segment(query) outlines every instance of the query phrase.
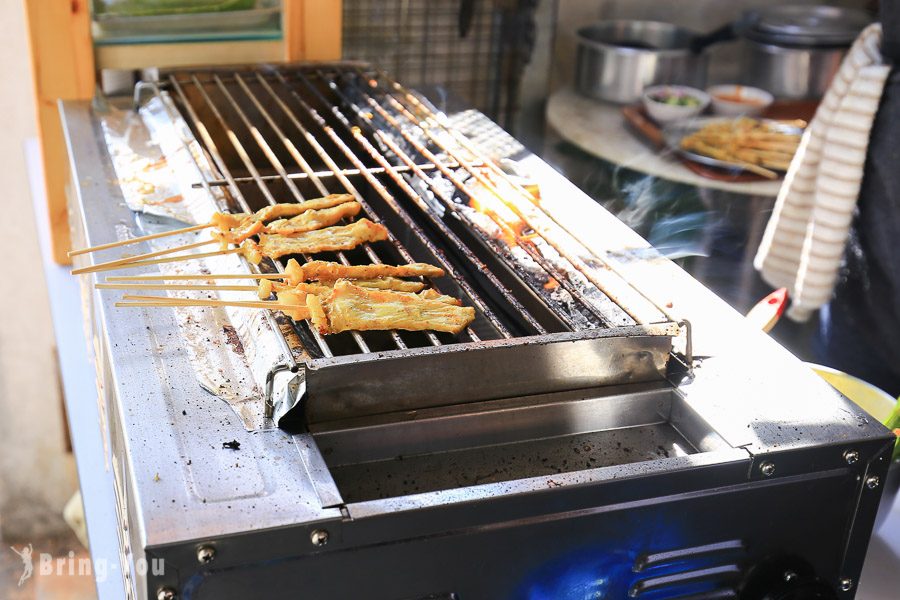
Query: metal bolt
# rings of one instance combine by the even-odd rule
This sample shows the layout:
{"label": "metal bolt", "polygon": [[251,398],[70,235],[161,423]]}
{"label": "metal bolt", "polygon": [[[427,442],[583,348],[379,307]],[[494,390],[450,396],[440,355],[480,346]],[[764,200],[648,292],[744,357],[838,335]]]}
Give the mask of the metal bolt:
{"label": "metal bolt", "polygon": [[790,583],[790,582],[795,580],[798,576],[796,572],[792,571],[787,571],[783,574],[783,578],[785,582]]}
{"label": "metal bolt", "polygon": [[858,462],[859,458],[859,452],[855,450],[848,450],[843,453],[844,459],[848,465],[852,465]]}
{"label": "metal bolt", "polygon": [[329,535],[328,531],[323,529],[318,529],[320,530],[315,530],[311,533],[310,538],[313,545],[321,547],[327,544],[329,539]]}
{"label": "metal bolt", "polygon": [[766,477],[771,477],[775,472],[775,465],[770,462],[763,462],[760,466],[760,472]]}
{"label": "metal bolt", "polygon": [[842,578],[839,583],[841,591],[846,592],[850,591],[854,584],[853,580],[848,578]]}
{"label": "metal bolt", "polygon": [[880,483],[880,480],[878,476],[869,476],[865,481],[866,487],[869,489],[874,489],[878,487]]}
{"label": "metal bolt", "polygon": [[174,600],[177,598],[177,594],[175,590],[170,587],[160,587],[157,591],[156,598],[157,596],[157,600]]}
{"label": "metal bolt", "polygon": [[200,546],[197,550],[197,559],[199,563],[203,564],[207,564],[213,561],[216,555],[216,551],[214,547],[209,545]]}

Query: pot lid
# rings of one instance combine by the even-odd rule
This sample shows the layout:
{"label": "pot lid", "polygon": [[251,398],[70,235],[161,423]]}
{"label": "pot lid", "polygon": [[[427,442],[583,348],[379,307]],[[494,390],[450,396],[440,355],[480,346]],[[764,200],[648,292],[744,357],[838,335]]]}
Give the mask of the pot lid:
{"label": "pot lid", "polygon": [[862,10],[829,6],[786,5],[767,8],[755,12],[754,23],[747,32],[747,37],[759,42],[793,46],[849,46],[861,30],[873,20],[868,13]]}

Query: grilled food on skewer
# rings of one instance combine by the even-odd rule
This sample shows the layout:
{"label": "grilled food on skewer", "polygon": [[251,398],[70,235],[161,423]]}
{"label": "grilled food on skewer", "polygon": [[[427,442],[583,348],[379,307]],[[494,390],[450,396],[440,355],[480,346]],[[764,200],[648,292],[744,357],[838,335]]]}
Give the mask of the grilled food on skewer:
{"label": "grilled food on skewer", "polygon": [[427,299],[411,294],[369,289],[355,285],[346,280],[338,280],[331,291],[323,295],[307,294],[306,301],[313,324],[322,334],[337,333],[350,330],[386,330],[397,329],[415,331],[432,330],[458,334],[476,318],[474,308],[450,304],[439,299]]}
{"label": "grilled food on skewer", "polygon": [[438,267],[423,263],[413,263],[396,266],[382,264],[364,265],[343,265],[338,263],[322,261],[310,261],[301,267],[292,259],[287,263],[290,268],[291,261],[302,270],[302,280],[370,279],[380,277],[440,277],[444,275],[444,271]]}
{"label": "grilled food on skewer", "polygon": [[221,232],[233,234],[236,239],[243,237],[240,241],[260,232],[263,225],[272,221],[288,219],[301,215],[308,211],[329,209],[354,200],[350,194],[334,194],[319,198],[313,199],[297,203],[280,203],[266,207],[254,213],[215,213],[209,223]]}
{"label": "grilled food on skewer", "polygon": [[[313,283],[300,282],[296,283],[262,280],[256,288],[257,294],[261,300],[268,298],[274,293],[289,290],[297,290],[304,293],[321,294],[331,291],[334,281],[329,281]],[[382,278],[353,280],[354,284],[364,287],[376,289],[383,289],[409,293],[420,292],[425,288],[425,284],[418,282],[412,282],[390,277]]]}
{"label": "grilled food on skewer", "polygon": [[253,221],[246,219],[236,226],[230,228],[225,226],[224,222],[212,236],[225,244],[239,244],[250,237],[264,233],[290,236],[334,225],[345,219],[355,217],[361,210],[361,206],[358,202],[350,201],[327,208],[307,210],[296,216],[289,219],[280,219],[272,221],[267,224],[259,220]]}
{"label": "grilled food on skewer", "polygon": [[285,284],[294,285],[306,281],[315,281],[332,282],[338,279],[366,280],[371,283],[368,287],[380,287],[406,291],[420,291],[424,285],[414,282],[402,282],[408,285],[421,286],[415,289],[401,289],[395,284],[383,286],[373,282],[389,282],[400,277],[440,277],[445,274],[441,268],[425,263],[412,263],[398,266],[382,264],[366,265],[344,265],[339,263],[323,261],[311,261],[301,266],[294,258],[287,260],[284,273],[244,274],[178,274],[174,275],[156,274],[120,276],[108,276],[107,282],[116,282],[180,281],[184,280],[203,281],[219,279],[281,279]]}
{"label": "grilled food on skewer", "polygon": [[364,218],[347,225],[330,227],[289,237],[277,235],[260,234],[258,243],[246,239],[242,246],[243,255],[252,263],[259,264],[263,257],[275,259],[294,254],[311,254],[327,251],[350,250],[363,243],[386,240],[388,236],[387,228]]}
{"label": "grilled food on skewer", "polygon": [[296,320],[310,319],[321,334],[339,333],[345,331],[378,330],[439,331],[458,334],[476,318],[474,308],[461,306],[461,301],[431,289],[415,292],[390,291],[355,285],[348,280],[340,279],[332,286],[303,283],[293,287],[269,282],[265,290],[275,292],[276,300],[245,301],[181,298],[157,296],[126,295],[122,298],[131,302],[118,302],[115,306],[130,307],[158,307],[227,306],[279,310]]}
{"label": "grilled food on skewer", "polygon": [[[249,239],[244,241],[240,247],[203,253],[179,255],[143,260],[147,255],[103,263],[80,269],[73,270],[72,274],[77,274],[138,267],[197,259],[220,255],[241,253],[253,264],[259,264],[264,257],[276,259],[289,254],[312,254],[325,251],[351,250],[361,244],[368,242],[386,240],[389,235],[385,227],[364,218],[344,226],[335,226],[304,233],[293,237],[274,235],[261,235],[259,244]],[[178,248],[165,251],[172,252]]]}
{"label": "grilled food on skewer", "polygon": [[[233,231],[236,240],[248,229],[255,227],[255,223],[264,223],[280,219],[289,219],[310,210],[323,210],[353,201],[353,196],[349,194],[332,194],[327,196],[298,203],[283,203],[270,206],[251,214],[245,213],[215,213],[209,223],[200,224],[165,232],[156,233],[75,250],[68,252],[70,257],[161,238],[198,231],[213,227],[224,233]],[[253,234],[244,236],[240,241]]]}

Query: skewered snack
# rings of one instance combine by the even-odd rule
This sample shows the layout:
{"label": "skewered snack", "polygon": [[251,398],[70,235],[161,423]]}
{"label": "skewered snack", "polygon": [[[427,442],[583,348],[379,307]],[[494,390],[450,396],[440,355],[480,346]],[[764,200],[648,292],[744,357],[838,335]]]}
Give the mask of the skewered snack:
{"label": "skewered snack", "polygon": [[258,243],[248,239],[243,244],[241,249],[247,260],[254,264],[259,264],[263,257],[275,259],[294,254],[312,254],[320,252],[350,250],[363,243],[386,240],[388,236],[387,228],[364,218],[344,226],[335,226],[303,233],[299,235],[290,237],[275,235],[260,234]]}
{"label": "skewered snack", "polygon": [[349,194],[333,194],[326,196],[297,203],[281,203],[268,206],[253,213],[215,213],[211,219],[210,225],[222,231],[247,229],[258,223],[264,224],[275,220],[292,218],[310,210],[324,210],[345,203],[353,201],[353,196]]}
{"label": "skewered snack", "polygon": [[[302,282],[296,283],[261,280],[257,287],[257,294],[261,300],[268,298],[273,293],[289,290],[297,290],[304,293],[321,294],[329,292],[333,286],[334,282],[330,281],[319,283],[310,283]],[[354,280],[353,283],[362,287],[377,289],[383,289],[409,293],[419,292],[424,289],[425,284],[418,282],[412,282],[390,277]]]}
{"label": "skewered snack", "polygon": [[292,254],[311,254],[326,251],[350,250],[363,243],[388,239],[388,232],[384,226],[364,218],[344,226],[335,226],[308,232],[292,237],[261,234],[259,244],[250,239],[246,240],[237,248],[223,249],[210,252],[144,259],[215,242],[217,240],[209,240],[195,244],[98,264],[88,267],[73,270],[72,274],[90,273],[125,268],[131,268],[232,254],[243,254],[252,264],[258,264],[266,257],[275,259]]}
{"label": "skewered snack", "polygon": [[[369,282],[369,287],[378,287],[394,289],[402,291],[420,291],[425,285],[420,283],[403,281],[405,288],[396,287],[401,280],[394,278],[403,277],[439,277],[444,275],[444,271],[438,267],[424,263],[413,263],[396,266],[383,264],[367,265],[345,265],[338,263],[322,261],[311,261],[301,266],[294,258],[287,260],[284,273],[244,274],[180,274],[174,275],[156,274],[121,276],[109,276],[107,282],[138,282],[176,280],[193,280],[202,281],[220,279],[255,279],[259,280],[280,279],[287,284],[292,285],[311,280],[321,280],[332,285],[334,280],[341,279],[364,280]],[[375,282],[392,283],[386,287]],[[417,286],[413,290],[407,286]]]}
{"label": "skewered snack", "polygon": [[741,118],[731,121],[720,121],[709,124],[682,139],[680,145],[682,149],[720,160],[733,163],[749,171],[771,179],[777,178],[777,173],[771,169],[786,170],[800,142],[800,134],[783,132],[766,122],[748,118]]}
{"label": "skewered snack", "polygon": [[287,267],[293,271],[299,268],[302,280],[370,279],[380,277],[440,277],[444,275],[444,271],[438,267],[424,263],[413,263],[396,266],[381,264],[364,265],[356,266],[323,261],[311,261],[301,266],[292,258],[288,263]]}
{"label": "skewered snack", "polygon": [[412,331],[434,330],[457,334],[471,323],[475,316],[474,308],[461,306],[460,300],[429,289],[418,292],[387,291],[355,285],[348,280],[336,280],[333,287],[320,284],[301,283],[295,286],[268,283],[275,292],[276,300],[242,301],[163,297],[159,296],[125,295],[122,299],[130,302],[117,302],[116,307],[160,307],[225,306],[279,310],[295,320],[311,319],[315,327],[324,335],[352,330],[389,330],[400,329]]}
{"label": "skewered snack", "polygon": [[255,233],[246,233],[261,224],[280,219],[289,219],[311,210],[323,210],[353,201],[353,196],[349,194],[331,194],[324,197],[296,203],[282,203],[263,208],[255,213],[214,213],[210,222],[169,231],[152,234],[75,250],[68,252],[70,257],[161,238],[198,231],[212,227],[218,228],[221,233],[231,233],[238,244]]}
{"label": "skewered snack", "polygon": [[309,209],[289,219],[278,219],[268,223],[245,216],[238,224],[232,227],[227,227],[228,223],[234,223],[233,219],[219,219],[218,231],[213,233],[213,237],[221,241],[224,247],[228,244],[239,244],[252,236],[265,233],[290,236],[334,225],[346,218],[357,216],[361,210],[361,205],[353,200],[330,207],[318,209]]}
{"label": "skewered snack", "polygon": [[413,331],[432,330],[458,334],[476,318],[474,308],[450,304],[439,299],[426,299],[416,295],[389,291],[368,289],[353,284],[347,280],[337,280],[331,292],[321,295],[310,294],[306,296],[306,302],[313,325],[323,334],[337,333],[350,330],[384,330],[399,329]]}

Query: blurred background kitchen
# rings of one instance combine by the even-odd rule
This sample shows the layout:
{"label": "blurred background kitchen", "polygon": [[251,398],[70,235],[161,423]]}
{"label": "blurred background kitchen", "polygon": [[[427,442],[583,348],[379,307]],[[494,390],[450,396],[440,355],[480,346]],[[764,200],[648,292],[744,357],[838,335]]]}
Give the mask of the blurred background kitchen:
{"label": "blurred background kitchen", "polygon": [[[746,11],[785,4],[776,0],[345,0],[314,9],[333,16],[339,35],[319,43],[339,44],[343,58],[373,61],[409,86],[425,91],[439,106],[466,106],[482,110],[614,213],[743,313],[771,291],[751,265],[781,181],[693,168],[657,146],[659,129],[640,109],[639,96],[609,101],[602,99],[602,73],[586,71],[577,77],[581,28],[596,22],[622,19],[659,21],[703,35],[740,20]],[[57,27],[69,43],[89,50],[102,92],[127,90],[146,68],[171,65],[273,61],[289,57],[290,9],[277,0],[205,1],[217,10],[170,14],[172,7],[204,4],[190,1],[102,0],[72,2],[13,0],[0,3],[4,60],[0,62],[0,124],[0,157],[7,219],[0,338],[0,548],[27,543],[48,552],[82,551],[62,513],[78,485],[67,432],[42,259],[52,256],[51,218],[65,165],[53,161],[47,145],[60,143],[38,127],[39,113],[53,120],[54,103],[34,77],[61,67],[41,61],[48,27]],[[680,81],[702,89],[721,83],[777,87],[780,80],[811,82],[798,90],[770,89],[785,118],[809,118],[838,60],[812,61],[813,71],[779,71],[781,63],[754,58],[754,41],[738,31],[738,39],[712,44],[703,52],[709,66]],[[93,582],[55,584],[43,577],[17,587],[21,564],[15,555],[0,552],[0,598],[91,598]],[[816,360],[813,344],[817,319],[801,324],[781,320],[772,333],[802,358]],[[862,27],[853,18],[839,16],[846,30],[832,33],[844,41],[825,44],[838,58]],[[822,3],[791,0],[797,6],[850,8],[876,16],[878,3],[858,0]],[[79,22],[90,9],[90,41],[80,39]],[[637,109],[638,125],[622,116],[627,105]],[[809,51],[817,42],[804,37],[795,44]],[[48,5],[68,6],[70,21]],[[38,134],[45,136],[43,156]]]}

